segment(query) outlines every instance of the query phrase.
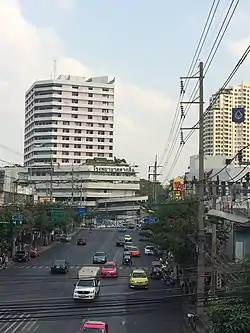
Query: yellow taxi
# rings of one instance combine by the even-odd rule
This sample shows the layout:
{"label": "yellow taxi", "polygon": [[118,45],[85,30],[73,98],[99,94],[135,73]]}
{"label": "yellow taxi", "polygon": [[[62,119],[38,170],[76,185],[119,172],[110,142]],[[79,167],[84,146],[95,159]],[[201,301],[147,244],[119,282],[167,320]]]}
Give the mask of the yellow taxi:
{"label": "yellow taxi", "polygon": [[133,270],[129,277],[129,287],[132,288],[143,288],[147,289],[149,285],[149,282],[147,274],[144,269],[137,268]]}
{"label": "yellow taxi", "polygon": [[132,241],[132,237],[129,235],[125,235],[124,237],[124,241],[127,242],[131,242]]}

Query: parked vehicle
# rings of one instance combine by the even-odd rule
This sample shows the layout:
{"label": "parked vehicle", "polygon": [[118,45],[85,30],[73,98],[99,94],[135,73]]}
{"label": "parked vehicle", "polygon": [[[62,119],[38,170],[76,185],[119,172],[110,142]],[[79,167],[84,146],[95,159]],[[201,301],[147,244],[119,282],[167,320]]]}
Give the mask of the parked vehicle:
{"label": "parked vehicle", "polygon": [[15,255],[14,260],[16,262],[27,262],[31,260],[30,254],[27,251],[23,250],[19,250],[21,251],[17,251]]}

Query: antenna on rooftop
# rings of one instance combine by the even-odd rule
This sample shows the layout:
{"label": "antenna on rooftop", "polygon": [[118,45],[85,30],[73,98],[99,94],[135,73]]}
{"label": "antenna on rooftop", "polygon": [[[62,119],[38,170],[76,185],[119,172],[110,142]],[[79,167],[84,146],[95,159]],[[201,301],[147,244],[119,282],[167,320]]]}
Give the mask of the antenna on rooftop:
{"label": "antenna on rooftop", "polygon": [[53,65],[53,79],[56,80],[57,74],[57,61],[55,58]]}

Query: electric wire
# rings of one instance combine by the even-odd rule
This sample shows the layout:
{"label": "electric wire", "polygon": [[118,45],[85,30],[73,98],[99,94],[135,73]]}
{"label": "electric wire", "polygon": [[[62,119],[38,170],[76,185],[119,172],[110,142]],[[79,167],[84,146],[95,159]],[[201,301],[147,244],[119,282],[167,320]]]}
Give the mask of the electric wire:
{"label": "electric wire", "polygon": [[[195,65],[201,53],[209,32],[220,2],[222,0],[217,0],[216,6],[215,4],[216,0],[213,0],[212,4],[211,6],[207,17],[200,37],[193,57],[189,68],[186,77],[187,77],[184,82],[183,91],[184,89],[183,94],[181,92],[180,94],[175,113],[171,128],[168,137],[167,143],[165,147],[164,151],[160,160],[160,165],[163,163],[164,159],[168,161],[169,156],[172,152],[171,153],[172,145],[170,148],[171,140],[172,136],[175,130],[178,114],[179,108],[184,96],[186,90],[190,81],[188,77],[193,75],[195,67]],[[178,130],[181,125],[182,120],[181,118],[177,126],[177,137],[178,135]],[[166,158],[165,156],[168,150],[169,150],[169,151]]]}
{"label": "electric wire", "polygon": [[[212,47],[208,56],[205,62],[204,66],[205,72],[204,70],[204,75],[206,75],[214,59],[220,45],[223,39],[231,21],[234,15],[239,3],[239,0],[236,2],[234,7],[232,11],[231,10],[235,0],[232,0],[230,5],[227,11],[226,15],[218,32]],[[189,102],[195,101],[194,97],[197,93],[198,89],[198,85],[199,83],[197,82],[190,97]],[[172,164],[170,168],[171,172],[172,172],[178,160],[181,153],[178,152],[178,156],[177,158],[177,153]],[[191,104],[188,104],[187,107],[184,112],[184,116],[183,121],[191,107]],[[182,151],[184,145],[191,136],[191,135],[186,137],[183,141],[184,142],[181,146],[181,151]],[[169,171],[163,183],[165,183],[170,173]],[[178,135],[178,131],[177,134],[174,139],[173,142],[175,143],[177,139]],[[194,131],[192,133],[192,135],[195,130],[196,129],[190,131]],[[193,127],[193,128],[197,126],[197,124]]]}

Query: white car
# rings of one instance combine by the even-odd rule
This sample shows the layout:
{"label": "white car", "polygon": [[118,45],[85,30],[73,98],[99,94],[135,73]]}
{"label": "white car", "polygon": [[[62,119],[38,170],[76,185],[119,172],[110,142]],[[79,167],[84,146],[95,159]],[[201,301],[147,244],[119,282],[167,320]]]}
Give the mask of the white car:
{"label": "white car", "polygon": [[144,250],[145,255],[153,255],[154,253],[154,247],[149,245],[150,246],[146,246]]}

